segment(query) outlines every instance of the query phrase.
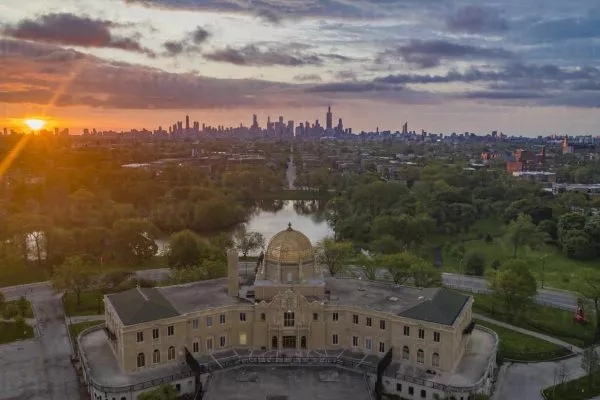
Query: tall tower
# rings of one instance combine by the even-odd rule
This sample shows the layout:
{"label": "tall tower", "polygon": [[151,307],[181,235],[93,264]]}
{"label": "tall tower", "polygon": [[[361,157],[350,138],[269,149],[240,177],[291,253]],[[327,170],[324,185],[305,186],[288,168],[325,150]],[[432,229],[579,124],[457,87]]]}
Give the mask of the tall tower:
{"label": "tall tower", "polygon": [[329,106],[328,111],[326,117],[327,124],[326,127],[327,130],[331,130],[333,127],[333,116],[331,110],[331,106]]}
{"label": "tall tower", "polygon": [[189,132],[190,130],[190,120],[189,115],[186,115],[186,132]]}
{"label": "tall tower", "polygon": [[238,254],[237,250],[233,249],[229,249],[227,252],[228,283],[228,295],[236,298],[239,294],[239,263]]}

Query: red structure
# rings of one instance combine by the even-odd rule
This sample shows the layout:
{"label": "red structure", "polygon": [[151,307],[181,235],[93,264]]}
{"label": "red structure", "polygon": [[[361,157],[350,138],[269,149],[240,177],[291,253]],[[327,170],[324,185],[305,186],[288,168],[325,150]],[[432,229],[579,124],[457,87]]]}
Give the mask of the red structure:
{"label": "red structure", "polygon": [[584,325],[588,322],[585,318],[584,309],[584,303],[583,299],[579,298],[577,301],[577,309],[574,320],[577,323]]}

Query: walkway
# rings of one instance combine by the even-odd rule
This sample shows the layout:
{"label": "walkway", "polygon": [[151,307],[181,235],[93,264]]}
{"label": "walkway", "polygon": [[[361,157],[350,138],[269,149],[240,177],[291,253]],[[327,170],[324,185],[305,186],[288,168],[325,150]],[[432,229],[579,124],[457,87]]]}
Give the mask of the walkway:
{"label": "walkway", "polygon": [[582,353],[583,349],[580,348],[556,338],[540,333],[532,331],[512,325],[499,321],[493,319],[479,314],[474,313],[473,316],[475,318],[487,322],[524,334],[535,337],[537,338],[569,349],[575,353]]}

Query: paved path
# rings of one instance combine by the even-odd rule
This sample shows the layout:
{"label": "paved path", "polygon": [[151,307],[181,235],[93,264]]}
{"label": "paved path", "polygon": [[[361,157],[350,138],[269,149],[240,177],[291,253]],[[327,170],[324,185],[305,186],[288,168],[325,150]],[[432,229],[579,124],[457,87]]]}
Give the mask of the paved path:
{"label": "paved path", "polygon": [[499,321],[493,319],[479,314],[474,313],[473,316],[474,318],[500,326],[514,331],[538,338],[539,339],[564,347],[571,350],[575,353],[582,353],[584,350],[569,343],[553,337],[540,333],[522,328]]}
{"label": "paved path", "polygon": [[102,321],[106,318],[105,317],[104,315],[90,315],[86,316],[75,316],[68,318],[71,324],[74,324],[82,322],[95,321]]}
{"label": "paved path", "polygon": [[17,342],[0,346],[0,399],[5,400],[49,400],[80,399],[78,380],[70,361],[71,349],[64,320],[64,313],[60,296],[54,293],[48,284],[32,284],[2,290],[10,299],[24,295],[31,301],[36,319],[38,335],[35,339]]}

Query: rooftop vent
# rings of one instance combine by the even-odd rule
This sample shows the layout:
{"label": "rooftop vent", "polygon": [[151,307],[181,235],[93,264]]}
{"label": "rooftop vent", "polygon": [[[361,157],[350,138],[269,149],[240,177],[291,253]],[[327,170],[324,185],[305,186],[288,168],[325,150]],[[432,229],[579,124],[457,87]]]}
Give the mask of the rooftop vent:
{"label": "rooftop vent", "polygon": [[399,299],[400,298],[396,297],[393,296],[389,298],[389,300],[395,302],[399,300]]}
{"label": "rooftop vent", "polygon": [[420,296],[419,295],[418,300],[423,300],[424,298],[424,296]]}

